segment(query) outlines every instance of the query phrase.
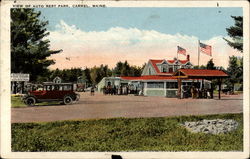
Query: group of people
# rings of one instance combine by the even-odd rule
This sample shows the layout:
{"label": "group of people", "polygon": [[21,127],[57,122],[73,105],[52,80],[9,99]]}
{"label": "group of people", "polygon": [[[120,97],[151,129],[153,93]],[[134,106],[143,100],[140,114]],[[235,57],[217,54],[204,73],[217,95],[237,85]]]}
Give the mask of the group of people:
{"label": "group of people", "polygon": [[103,94],[106,95],[123,95],[134,94],[138,94],[138,90],[137,87],[134,87],[130,85],[119,86],[115,86],[114,84],[114,86],[108,85],[109,86],[104,86],[103,89]]}
{"label": "group of people", "polygon": [[204,89],[206,88],[199,89],[194,86],[192,86],[191,89],[190,88],[192,98],[208,98],[212,99],[213,97],[213,89]]}

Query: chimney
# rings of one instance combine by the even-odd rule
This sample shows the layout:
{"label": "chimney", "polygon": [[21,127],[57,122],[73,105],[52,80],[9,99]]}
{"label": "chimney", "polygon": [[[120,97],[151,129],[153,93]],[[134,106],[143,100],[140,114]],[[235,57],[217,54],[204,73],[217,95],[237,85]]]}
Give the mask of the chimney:
{"label": "chimney", "polygon": [[190,55],[187,55],[187,61],[190,61]]}

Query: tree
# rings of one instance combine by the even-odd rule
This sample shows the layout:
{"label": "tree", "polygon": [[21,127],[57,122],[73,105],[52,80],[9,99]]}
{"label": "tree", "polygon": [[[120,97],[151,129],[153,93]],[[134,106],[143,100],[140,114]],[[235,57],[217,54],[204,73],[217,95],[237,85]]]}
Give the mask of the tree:
{"label": "tree", "polygon": [[235,49],[240,50],[238,51],[243,52],[243,17],[241,16],[231,16],[234,20],[235,21],[235,25],[225,29],[227,30],[229,36],[232,38],[232,41],[229,40],[225,38],[223,38],[226,42],[227,40],[228,45],[234,48]]}
{"label": "tree", "polygon": [[130,66],[130,72],[129,76],[138,76],[136,77],[141,76],[142,70],[142,68],[137,66]]}
{"label": "tree", "polygon": [[[225,29],[227,30],[229,36],[232,38],[232,41],[229,40],[224,38],[224,40],[226,40],[229,46],[233,47],[233,48],[238,50],[241,52],[243,52],[243,17],[241,16],[231,16],[235,21],[235,25]],[[228,74],[229,74],[230,78],[226,80],[227,85],[233,89],[234,92],[234,87],[235,83],[239,82],[239,83],[243,84],[243,57],[242,57],[238,59],[237,57],[233,56],[229,58],[229,66],[227,70]]]}
{"label": "tree", "polygon": [[97,84],[98,82],[97,83],[98,73],[98,69],[95,65],[92,69],[91,67],[90,75],[92,83],[93,84]]}
{"label": "tree", "polygon": [[216,68],[213,62],[213,59],[210,59],[207,64],[206,67],[206,69],[211,70],[215,70]]}
{"label": "tree", "polygon": [[207,67],[203,65],[200,66],[196,65],[192,68],[195,69],[206,69]]}
{"label": "tree", "polygon": [[121,76],[129,76],[130,72],[130,66],[126,60],[123,64],[121,71]]}
{"label": "tree", "polygon": [[243,57],[239,58],[239,65],[238,63],[239,67],[238,65],[239,71],[239,83],[242,83],[243,85],[243,58],[241,58]]}
{"label": "tree", "polygon": [[126,60],[124,63],[120,61],[118,62],[117,62],[116,66],[113,70],[113,71],[112,75],[115,76],[141,76],[141,74],[146,64],[145,63],[142,67],[134,66],[130,66],[128,62]]}
{"label": "tree", "polygon": [[62,50],[50,50],[49,47],[50,47],[49,40],[45,40],[45,37],[49,35],[49,32],[47,32],[46,27],[49,21],[43,21],[39,19],[41,12],[38,12],[33,9],[22,9],[24,8],[19,9],[15,8],[16,9],[11,9],[11,72],[16,73],[29,73],[31,81],[36,81],[38,76],[43,76],[48,70],[48,66],[53,65],[55,61],[47,59],[50,55],[55,54],[60,52]]}
{"label": "tree", "polygon": [[86,81],[88,87],[88,84],[92,84],[91,79],[90,73],[90,69],[88,68],[86,68],[83,70],[82,79]]}
{"label": "tree", "polygon": [[123,63],[120,61],[118,62],[117,62],[116,66],[113,71],[113,75],[116,76],[121,76],[121,71],[123,67]]}
{"label": "tree", "polygon": [[240,68],[241,66],[237,63],[239,63],[237,57],[233,56],[229,57],[229,67],[227,68],[227,72],[230,77],[228,80],[228,84],[230,88],[231,87],[234,92],[234,86],[237,82],[241,82],[240,79],[242,75],[242,70]]}

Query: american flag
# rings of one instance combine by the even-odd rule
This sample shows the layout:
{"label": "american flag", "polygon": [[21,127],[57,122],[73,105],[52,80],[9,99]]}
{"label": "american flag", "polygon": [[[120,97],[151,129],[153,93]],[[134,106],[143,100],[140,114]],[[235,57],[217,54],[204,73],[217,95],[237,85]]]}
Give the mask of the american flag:
{"label": "american flag", "polygon": [[212,47],[210,45],[206,45],[206,44],[201,43],[199,44],[200,46],[200,50],[204,53],[210,56],[212,56]]}
{"label": "american flag", "polygon": [[177,46],[177,53],[181,54],[186,55],[186,49],[183,48],[179,46]]}

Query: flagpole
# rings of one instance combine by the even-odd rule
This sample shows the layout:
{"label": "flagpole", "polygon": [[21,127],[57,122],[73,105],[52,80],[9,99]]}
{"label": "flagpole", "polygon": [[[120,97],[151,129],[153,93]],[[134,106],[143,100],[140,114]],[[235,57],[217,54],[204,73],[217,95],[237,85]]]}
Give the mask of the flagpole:
{"label": "flagpole", "polygon": [[177,70],[178,68],[178,45],[177,47]]}
{"label": "flagpole", "polygon": [[198,67],[199,69],[199,65],[200,55],[200,40],[198,40]]}

